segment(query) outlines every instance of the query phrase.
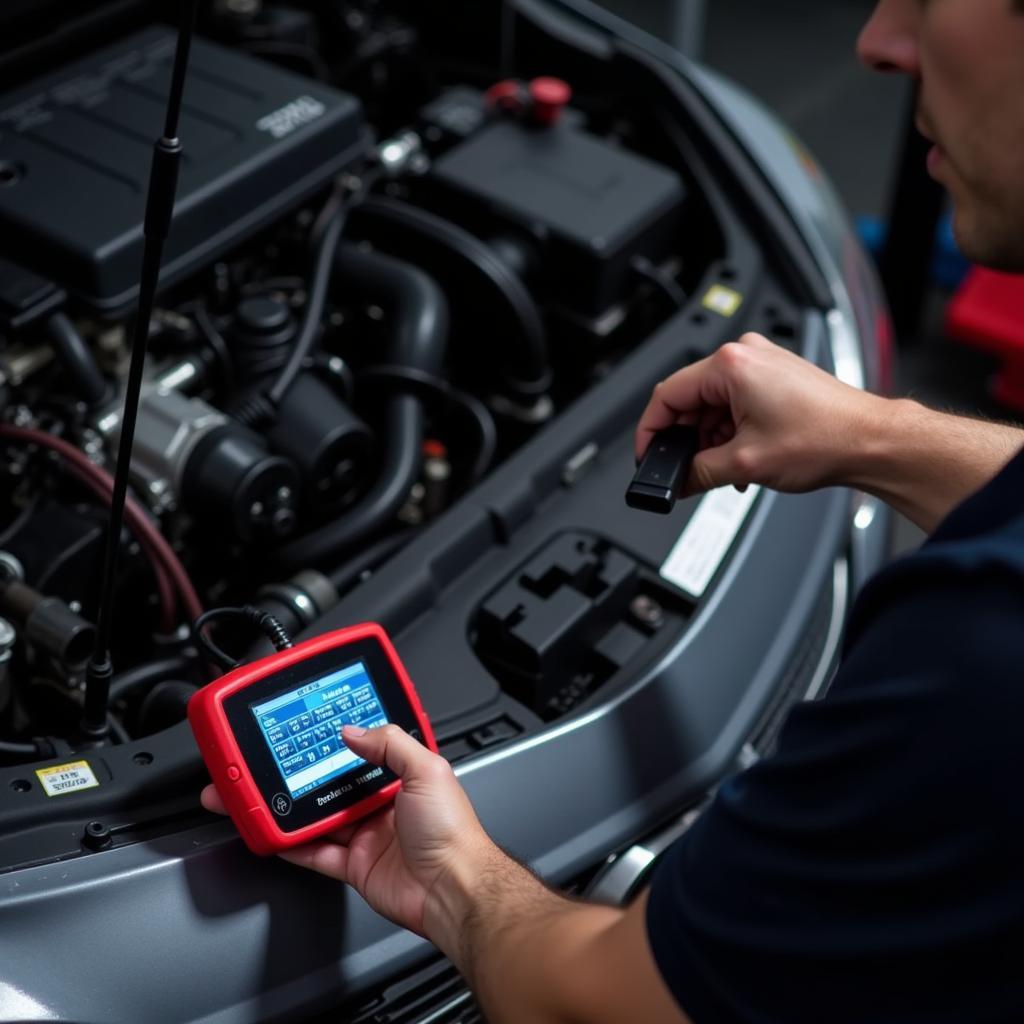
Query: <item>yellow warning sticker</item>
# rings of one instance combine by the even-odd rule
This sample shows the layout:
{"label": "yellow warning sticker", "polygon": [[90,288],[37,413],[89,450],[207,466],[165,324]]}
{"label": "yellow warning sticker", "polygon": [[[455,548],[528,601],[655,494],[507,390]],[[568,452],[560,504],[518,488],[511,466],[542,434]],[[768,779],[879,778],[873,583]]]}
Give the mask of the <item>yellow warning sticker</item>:
{"label": "yellow warning sticker", "polygon": [[35,772],[47,796],[54,796],[98,786],[99,782],[87,761],[83,760],[40,769]]}
{"label": "yellow warning sticker", "polygon": [[724,317],[732,317],[743,303],[743,296],[735,290],[722,285],[717,284],[710,287],[702,301],[702,305],[707,309]]}

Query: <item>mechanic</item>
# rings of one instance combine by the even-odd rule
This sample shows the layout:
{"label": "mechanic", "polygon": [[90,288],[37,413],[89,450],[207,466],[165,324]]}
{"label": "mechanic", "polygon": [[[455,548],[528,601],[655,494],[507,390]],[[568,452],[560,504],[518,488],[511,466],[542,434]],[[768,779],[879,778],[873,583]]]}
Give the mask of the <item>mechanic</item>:
{"label": "mechanic", "polygon": [[[1024,1021],[1024,801],[1018,796],[1024,770],[1024,435],[1019,429],[940,414],[908,400],[888,400],[857,391],[754,334],[659,384],[636,432],[639,455],[654,432],[678,421],[700,424],[704,442],[690,482],[692,492],[755,483],[791,493],[840,484],[880,496],[931,534],[921,550],[889,567],[867,586],[852,614],[843,663],[827,698],[793,710],[775,754],[722,786],[710,807],[657,868],[650,889],[625,910],[570,901],[552,892],[489,841],[448,764],[394,727],[344,734],[355,753],[396,770],[405,786],[388,812],[285,857],[351,884],[379,913],[431,939],[463,972],[492,1022],[600,1021],[961,1022]],[[860,57],[875,69],[902,72],[920,82],[919,127],[935,143],[928,169],[953,193],[957,242],[970,259],[995,268],[1024,271],[1024,4],[1017,0],[881,0],[859,41]],[[211,787],[203,800],[218,806]]]}

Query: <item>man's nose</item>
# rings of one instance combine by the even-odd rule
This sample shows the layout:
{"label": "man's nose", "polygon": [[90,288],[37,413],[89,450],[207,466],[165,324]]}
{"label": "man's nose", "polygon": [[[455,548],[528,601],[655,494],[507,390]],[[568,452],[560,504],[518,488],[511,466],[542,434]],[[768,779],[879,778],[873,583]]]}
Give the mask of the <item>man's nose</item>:
{"label": "man's nose", "polygon": [[920,77],[919,31],[920,9],[919,0],[880,0],[858,38],[857,51],[860,61],[875,71],[904,73],[915,79]]}

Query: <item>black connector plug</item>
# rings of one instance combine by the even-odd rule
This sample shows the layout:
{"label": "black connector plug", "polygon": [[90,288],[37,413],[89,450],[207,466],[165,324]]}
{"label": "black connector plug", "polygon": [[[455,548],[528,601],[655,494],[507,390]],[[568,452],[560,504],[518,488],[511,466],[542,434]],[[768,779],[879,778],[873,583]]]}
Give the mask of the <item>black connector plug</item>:
{"label": "black connector plug", "polygon": [[659,433],[653,438],[626,493],[626,504],[639,510],[660,514],[669,514],[686,485],[692,464],[699,447],[699,431],[695,426],[674,425]]}

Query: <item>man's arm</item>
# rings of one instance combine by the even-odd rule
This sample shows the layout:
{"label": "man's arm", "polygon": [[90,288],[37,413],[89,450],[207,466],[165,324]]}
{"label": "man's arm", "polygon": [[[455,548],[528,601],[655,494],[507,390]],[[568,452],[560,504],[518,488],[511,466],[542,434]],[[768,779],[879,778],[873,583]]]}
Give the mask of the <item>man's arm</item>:
{"label": "man's arm", "polygon": [[648,944],[645,924],[646,892],[626,910],[562,899],[495,847],[480,862],[461,862],[428,903],[428,935],[453,960],[470,983],[492,1024],[507,1022],[611,1024],[632,1020],[660,1024],[689,1024],[660,977]]}
{"label": "man's arm", "polygon": [[876,495],[930,534],[959,503],[993,479],[1024,447],[1024,429],[1009,425],[938,412],[910,400],[887,400],[868,395],[880,404],[860,443],[842,452],[839,473],[842,483]]}
{"label": "man's arm", "polygon": [[695,458],[688,491],[696,494],[719,486],[759,484],[781,491],[804,492],[827,486],[852,486],[881,498],[929,533],[958,504],[997,474],[1024,446],[1024,429],[940,413],[909,400],[889,400],[848,386],[821,369],[756,334],[748,334],[705,359],[685,368],[657,386],[635,435],[637,458],[641,457],[655,433],[677,422],[699,425],[702,451]]}
{"label": "man's arm", "polygon": [[[647,1024],[689,1024],[662,980],[647,942],[644,897],[625,910],[567,900],[545,887],[536,877],[501,851],[485,833],[449,764],[393,725],[374,730],[344,729],[344,741],[353,751],[373,763],[386,764],[401,777],[403,785],[394,806],[328,838],[284,853],[283,858],[350,884],[377,912],[431,940],[454,962],[473,989],[492,1024],[619,1024],[623,1021],[643,1021]],[[224,812],[213,785],[203,792],[203,803],[211,810]]]}

